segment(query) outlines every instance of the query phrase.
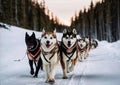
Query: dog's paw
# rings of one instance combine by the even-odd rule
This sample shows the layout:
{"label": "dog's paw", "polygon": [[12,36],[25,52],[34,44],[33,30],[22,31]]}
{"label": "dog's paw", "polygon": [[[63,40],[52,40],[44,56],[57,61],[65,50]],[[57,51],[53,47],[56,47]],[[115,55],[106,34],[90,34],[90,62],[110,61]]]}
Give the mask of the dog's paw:
{"label": "dog's paw", "polygon": [[32,76],[34,74],[34,70],[31,70],[30,73]]}
{"label": "dog's paw", "polygon": [[55,83],[55,80],[53,79],[49,79],[44,82],[48,83],[52,83],[51,84]]}
{"label": "dog's paw", "polygon": [[61,77],[64,79],[68,79],[68,77],[66,76]]}
{"label": "dog's paw", "polygon": [[36,75],[32,76],[35,78],[38,78],[38,76]]}

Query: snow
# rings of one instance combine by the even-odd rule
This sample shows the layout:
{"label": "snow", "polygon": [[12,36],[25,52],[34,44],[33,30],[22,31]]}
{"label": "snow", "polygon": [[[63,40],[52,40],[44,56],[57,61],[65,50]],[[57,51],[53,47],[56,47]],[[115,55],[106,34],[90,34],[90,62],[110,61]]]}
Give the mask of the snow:
{"label": "snow", "polygon": [[[60,64],[58,66],[55,78],[56,80],[55,84],[53,85],[120,85],[120,40],[118,41],[113,43],[109,43],[106,41],[101,41],[100,40],[99,45],[97,48],[90,51],[89,56],[84,62],[77,62],[77,64],[75,67],[74,71],[68,74],[68,79],[63,80],[62,77],[62,70]],[[47,83],[45,83],[45,73],[44,71],[40,71],[38,77],[39,78],[34,78],[30,75],[29,71],[30,71],[27,57],[25,53],[26,53],[26,47],[24,39],[25,35],[25,32],[28,32],[30,35],[33,31],[29,30],[27,30],[17,27],[13,26],[9,26],[9,30],[2,28],[0,28],[0,85],[50,85]],[[36,35],[38,39],[39,37],[40,39],[41,33],[39,32],[34,31]],[[60,40],[62,34],[58,33],[57,34],[58,40]],[[14,61],[18,59],[21,59],[21,61]]]}

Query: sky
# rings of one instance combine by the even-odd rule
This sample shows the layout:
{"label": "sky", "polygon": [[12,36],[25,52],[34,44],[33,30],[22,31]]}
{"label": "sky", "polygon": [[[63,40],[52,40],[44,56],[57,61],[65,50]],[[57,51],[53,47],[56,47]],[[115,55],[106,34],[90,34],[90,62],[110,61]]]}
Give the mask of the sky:
{"label": "sky", "polygon": [[[91,0],[45,0],[46,7],[51,11],[49,12],[53,12],[54,16],[57,16],[59,18],[60,22],[64,23],[66,25],[70,25],[70,23],[71,17],[75,15],[75,11],[77,14],[79,11],[85,9],[83,8],[88,8],[90,6]],[[94,4],[98,1],[102,1],[100,0],[92,0]]]}

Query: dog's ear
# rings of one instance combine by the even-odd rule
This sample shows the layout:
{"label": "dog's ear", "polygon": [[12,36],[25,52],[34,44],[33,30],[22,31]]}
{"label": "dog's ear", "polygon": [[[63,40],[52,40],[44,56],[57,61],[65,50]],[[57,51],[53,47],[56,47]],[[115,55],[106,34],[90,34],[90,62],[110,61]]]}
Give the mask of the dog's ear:
{"label": "dog's ear", "polygon": [[44,28],[43,27],[42,34],[42,36],[45,32]]}
{"label": "dog's ear", "polygon": [[55,35],[56,33],[56,27],[53,32],[54,32]]}
{"label": "dog's ear", "polygon": [[29,36],[27,32],[26,31],[25,38],[28,38]]}
{"label": "dog's ear", "polygon": [[63,34],[66,34],[67,33],[67,29],[64,29],[63,32]]}
{"label": "dog's ear", "polygon": [[43,27],[42,33],[41,37],[42,35],[42,38],[45,33],[45,31]]}
{"label": "dog's ear", "polygon": [[77,34],[77,32],[75,28],[74,28],[72,32],[74,33],[72,34]]}
{"label": "dog's ear", "polygon": [[35,38],[36,38],[35,35],[34,31],[31,36]]}

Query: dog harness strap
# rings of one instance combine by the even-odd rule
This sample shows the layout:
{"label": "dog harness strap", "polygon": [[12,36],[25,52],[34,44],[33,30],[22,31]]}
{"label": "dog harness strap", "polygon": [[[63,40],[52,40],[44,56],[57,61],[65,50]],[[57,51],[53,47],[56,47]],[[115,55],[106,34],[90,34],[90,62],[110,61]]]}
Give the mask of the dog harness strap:
{"label": "dog harness strap", "polygon": [[39,49],[34,55],[30,53],[28,49],[27,48],[27,53],[29,56],[30,58],[31,56],[31,59],[35,60],[38,56],[39,55],[41,50]]}
{"label": "dog harness strap", "polygon": [[50,63],[50,61],[48,61],[44,55],[43,53],[43,56],[46,62]]}
{"label": "dog harness strap", "polygon": [[78,45],[78,51],[82,53],[87,47],[86,45],[82,50]]}
{"label": "dog harness strap", "polygon": [[71,59],[74,54],[76,50],[76,48],[74,48],[74,49],[71,53],[73,54],[70,56],[68,56],[67,53],[63,53],[67,56],[69,62],[70,59],[71,61]]}
{"label": "dog harness strap", "polygon": [[55,53],[55,51],[50,58],[49,58],[49,60],[47,60],[44,54],[43,55],[43,56],[46,61],[46,62],[50,63],[50,61],[48,61],[51,60],[52,59]]}
{"label": "dog harness strap", "polygon": [[[43,49],[42,49],[42,54],[43,54],[43,56],[46,62],[50,63],[50,61],[49,60],[51,60],[56,52],[58,51],[57,46],[54,47],[50,52],[43,52]],[[52,53],[51,57],[49,58],[49,60],[45,57],[45,55],[48,55]],[[57,45],[57,44],[56,44]]]}

